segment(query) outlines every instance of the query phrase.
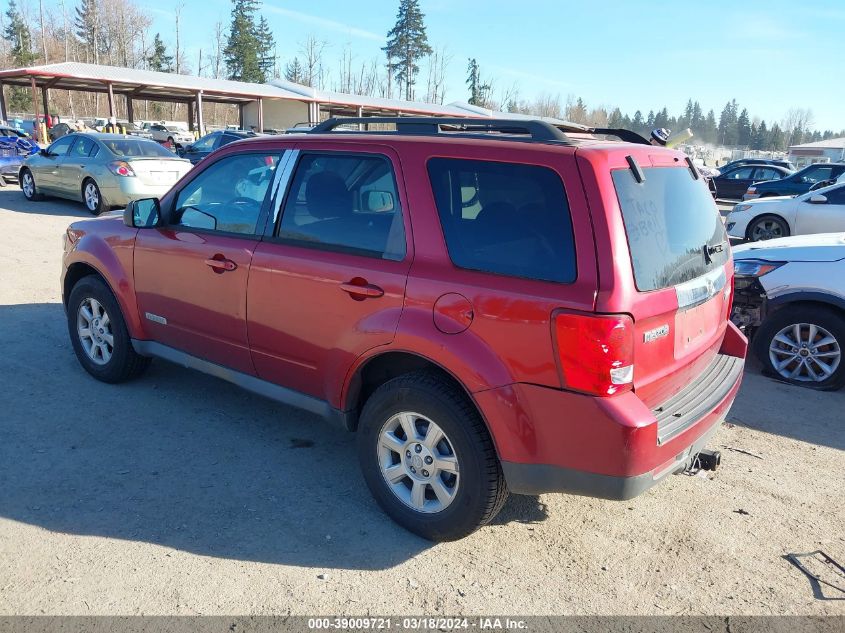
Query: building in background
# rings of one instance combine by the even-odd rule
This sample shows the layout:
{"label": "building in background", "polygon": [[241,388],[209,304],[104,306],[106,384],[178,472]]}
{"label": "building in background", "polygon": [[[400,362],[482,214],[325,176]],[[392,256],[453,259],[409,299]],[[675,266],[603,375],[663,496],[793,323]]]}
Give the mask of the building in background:
{"label": "building in background", "polygon": [[845,162],[845,137],[840,137],[821,141],[801,144],[790,147],[788,151],[788,158],[798,168],[814,163],[825,162]]}

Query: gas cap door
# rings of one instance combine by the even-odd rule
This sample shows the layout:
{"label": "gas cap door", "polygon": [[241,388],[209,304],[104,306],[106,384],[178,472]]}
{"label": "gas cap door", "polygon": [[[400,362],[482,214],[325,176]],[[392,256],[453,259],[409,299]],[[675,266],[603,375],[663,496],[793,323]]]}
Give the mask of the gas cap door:
{"label": "gas cap door", "polygon": [[459,293],[447,293],[438,298],[434,305],[433,312],[434,323],[438,330],[446,334],[457,334],[466,330],[472,322],[474,317],[474,311],[472,305],[468,299]]}

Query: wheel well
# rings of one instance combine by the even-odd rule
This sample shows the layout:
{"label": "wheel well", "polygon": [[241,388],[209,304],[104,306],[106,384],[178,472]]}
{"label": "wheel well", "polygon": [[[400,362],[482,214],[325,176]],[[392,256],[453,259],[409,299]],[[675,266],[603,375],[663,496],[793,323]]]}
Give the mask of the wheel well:
{"label": "wheel well", "polygon": [[346,410],[354,411],[355,420],[353,430],[357,427],[357,418],[367,400],[378,387],[392,379],[405,374],[418,371],[427,371],[435,374],[457,387],[466,397],[469,403],[476,406],[463,384],[441,366],[428,359],[418,355],[406,352],[387,352],[366,361],[364,365],[357,370],[351,381],[346,401]]}
{"label": "wheel well", "polygon": [[85,263],[74,263],[69,267],[64,279],[63,292],[63,301],[66,306],[70,294],[75,285],[84,277],[93,275],[99,277],[108,287],[108,283],[105,279],[96,269]]}

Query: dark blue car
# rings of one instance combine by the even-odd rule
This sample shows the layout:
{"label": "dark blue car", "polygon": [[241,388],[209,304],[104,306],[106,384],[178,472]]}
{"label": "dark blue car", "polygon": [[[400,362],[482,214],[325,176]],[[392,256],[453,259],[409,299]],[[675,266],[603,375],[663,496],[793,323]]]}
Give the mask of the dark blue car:
{"label": "dark blue car", "polygon": [[[38,145],[30,139],[15,135],[2,135],[0,138],[0,187],[4,186],[11,183],[18,184],[18,173],[23,162],[26,157],[39,151]],[[5,133],[0,129],[0,134]]]}
{"label": "dark blue car", "polygon": [[782,179],[756,183],[749,187],[744,195],[743,200],[768,197],[783,196],[796,196],[807,192],[814,188],[817,184],[825,182],[832,182],[845,172],[845,163],[817,163],[810,165],[791,175]]}

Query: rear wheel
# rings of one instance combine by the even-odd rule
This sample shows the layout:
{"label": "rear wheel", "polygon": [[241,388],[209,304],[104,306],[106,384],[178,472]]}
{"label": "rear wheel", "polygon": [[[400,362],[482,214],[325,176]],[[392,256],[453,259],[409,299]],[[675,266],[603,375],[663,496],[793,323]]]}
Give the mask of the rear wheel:
{"label": "rear wheel", "polygon": [[99,215],[106,210],[106,206],[98,186],[94,180],[87,179],[83,182],[82,191],[83,200],[88,211],[94,215]]}
{"label": "rear wheel", "polygon": [[44,197],[38,193],[33,175],[29,169],[24,169],[21,173],[21,189],[26,199],[30,201],[36,201],[40,200]]}
{"label": "rear wheel", "polygon": [[358,453],[365,480],[378,503],[390,517],[407,529],[429,540],[444,541],[462,538],[488,522],[499,512],[507,497],[507,489],[491,438],[477,411],[458,388],[432,372],[416,372],[390,380],[375,391],[367,401],[362,412],[358,437]]}
{"label": "rear wheel", "polygon": [[782,308],[765,321],[755,336],[755,350],[768,374],[791,383],[821,389],[835,389],[845,385],[845,365],[842,358],[842,353],[845,346],[845,318],[839,313],[827,308],[804,306]]}
{"label": "rear wheel", "polygon": [[118,303],[108,286],[97,276],[86,276],[76,284],[70,294],[67,308],[68,330],[75,353],[82,367],[96,379],[109,383],[118,383],[139,375],[148,367],[150,359],[135,352]]}
{"label": "rear wheel", "polygon": [[757,241],[775,239],[782,237],[786,237],[790,235],[789,227],[785,220],[776,216],[768,215],[754,219],[750,224],[747,231],[747,238],[751,241]]}

